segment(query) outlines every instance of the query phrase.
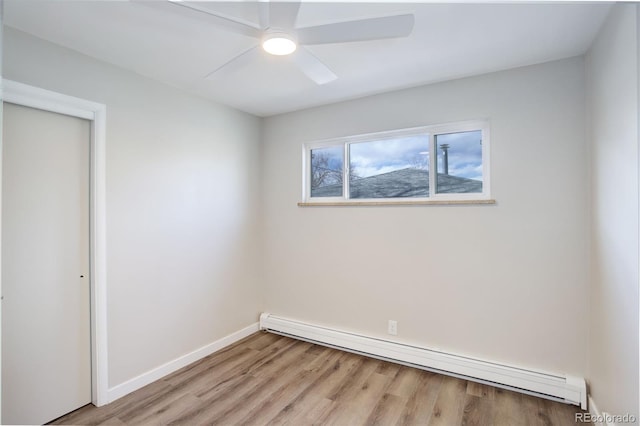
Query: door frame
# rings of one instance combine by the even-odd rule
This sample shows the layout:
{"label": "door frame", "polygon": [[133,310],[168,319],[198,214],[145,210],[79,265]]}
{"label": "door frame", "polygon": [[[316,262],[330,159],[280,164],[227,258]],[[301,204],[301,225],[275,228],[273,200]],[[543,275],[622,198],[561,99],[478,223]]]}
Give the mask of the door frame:
{"label": "door frame", "polygon": [[[107,323],[106,258],[106,105],[62,94],[10,80],[2,79],[2,101],[89,120],[91,124],[90,149],[90,235],[89,253],[90,257],[90,307],[91,317],[90,321],[91,339],[91,400],[94,405],[100,406],[108,403]],[[1,161],[0,162],[0,195],[2,186]],[[0,294],[2,289],[1,274],[0,276]],[[2,149],[0,141],[0,161]],[[0,334],[2,319],[0,314]],[[0,236],[2,230],[0,221]]]}

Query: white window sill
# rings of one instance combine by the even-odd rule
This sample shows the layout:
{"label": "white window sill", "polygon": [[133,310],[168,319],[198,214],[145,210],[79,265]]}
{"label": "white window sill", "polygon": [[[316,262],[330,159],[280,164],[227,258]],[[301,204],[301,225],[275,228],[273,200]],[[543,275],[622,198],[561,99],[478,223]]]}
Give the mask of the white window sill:
{"label": "white window sill", "polygon": [[469,199],[467,200],[425,200],[415,201],[405,200],[383,201],[329,201],[325,202],[319,201],[297,202],[298,207],[330,207],[353,206],[401,206],[424,205],[473,205],[496,204],[496,199]]}

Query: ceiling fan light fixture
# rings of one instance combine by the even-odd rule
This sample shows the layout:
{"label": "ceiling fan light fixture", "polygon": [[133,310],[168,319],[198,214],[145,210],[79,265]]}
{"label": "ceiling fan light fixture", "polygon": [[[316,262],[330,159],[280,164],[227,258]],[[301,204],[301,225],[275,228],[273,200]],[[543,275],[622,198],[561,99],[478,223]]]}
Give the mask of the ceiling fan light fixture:
{"label": "ceiling fan light fixture", "polygon": [[275,32],[266,35],[262,42],[263,49],[268,53],[279,56],[289,55],[295,51],[297,47],[295,40],[289,34],[281,32]]}

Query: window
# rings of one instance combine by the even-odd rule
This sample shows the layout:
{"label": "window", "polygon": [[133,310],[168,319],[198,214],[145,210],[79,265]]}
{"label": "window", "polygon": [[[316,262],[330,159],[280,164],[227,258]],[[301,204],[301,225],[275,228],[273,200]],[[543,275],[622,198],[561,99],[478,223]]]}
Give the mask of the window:
{"label": "window", "polygon": [[485,120],[444,125],[432,126],[348,137],[304,145],[304,205],[308,203],[330,204],[335,203],[353,204],[382,203],[478,202],[489,201],[489,145],[488,124]]}
{"label": "window", "polygon": [[310,150],[311,164],[310,186],[311,190],[311,197],[342,197],[343,192],[344,151],[342,146],[329,146],[331,147],[319,148]]}

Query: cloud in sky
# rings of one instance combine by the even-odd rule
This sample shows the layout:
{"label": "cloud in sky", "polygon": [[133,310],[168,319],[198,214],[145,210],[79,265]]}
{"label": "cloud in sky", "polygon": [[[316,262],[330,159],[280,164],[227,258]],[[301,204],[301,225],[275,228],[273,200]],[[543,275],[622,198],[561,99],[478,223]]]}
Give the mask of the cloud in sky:
{"label": "cloud in sky", "polygon": [[342,170],[343,166],[343,159],[344,151],[342,146],[333,146],[331,147],[312,149],[312,167],[316,166],[315,155],[318,155],[322,157],[326,157],[327,161],[327,167],[334,170]]}
{"label": "cloud in sky", "polygon": [[438,147],[438,162],[437,166],[438,172],[443,172],[443,152],[440,148],[442,144],[449,144],[448,154],[449,174],[454,176],[458,176],[478,180],[482,180],[482,156],[481,131],[470,131],[464,132],[436,135],[436,143]]}
{"label": "cloud in sky", "polygon": [[402,169],[413,167],[428,158],[426,154],[429,150],[428,143],[428,137],[425,135],[414,135],[405,137],[381,140],[372,142],[352,143],[350,146],[350,157],[351,167],[355,167],[357,175],[361,177],[366,177]]}

